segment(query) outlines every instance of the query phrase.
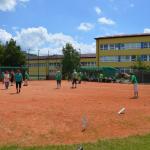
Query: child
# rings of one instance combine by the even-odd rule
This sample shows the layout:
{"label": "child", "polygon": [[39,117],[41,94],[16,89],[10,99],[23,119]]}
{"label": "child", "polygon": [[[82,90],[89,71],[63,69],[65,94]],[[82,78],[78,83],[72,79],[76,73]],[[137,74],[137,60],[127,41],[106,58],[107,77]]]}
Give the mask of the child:
{"label": "child", "polygon": [[11,86],[13,86],[14,78],[14,72],[12,71],[11,70],[10,77]]}
{"label": "child", "polygon": [[103,81],[103,77],[104,77],[102,73],[100,73],[99,76],[99,82],[102,82]]}
{"label": "child", "polygon": [[57,82],[57,88],[60,88],[61,86],[62,75],[60,71],[57,71],[55,77],[55,78]]}
{"label": "child", "polygon": [[82,73],[80,71],[78,74],[78,83],[81,84],[82,77]]}
{"label": "child", "polygon": [[20,70],[17,70],[17,73],[15,75],[16,87],[17,93],[20,93],[21,89],[22,82],[23,78],[21,73]]}
{"label": "child", "polygon": [[29,75],[26,70],[25,75],[25,77],[24,86],[28,86]]}
{"label": "child", "polygon": [[72,75],[72,88],[76,87],[74,88],[76,88],[78,75],[76,71],[74,70],[73,74]]}
{"label": "child", "polygon": [[5,88],[8,89],[9,85],[10,76],[9,75],[8,71],[6,71],[4,75],[4,80]]}

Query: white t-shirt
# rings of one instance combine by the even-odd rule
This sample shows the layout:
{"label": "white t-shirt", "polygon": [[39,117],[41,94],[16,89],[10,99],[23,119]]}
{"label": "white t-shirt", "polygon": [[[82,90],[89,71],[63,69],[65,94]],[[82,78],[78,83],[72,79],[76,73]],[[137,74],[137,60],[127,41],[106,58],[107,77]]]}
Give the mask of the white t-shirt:
{"label": "white t-shirt", "polygon": [[4,74],[4,82],[9,82],[9,78],[10,78],[9,74]]}

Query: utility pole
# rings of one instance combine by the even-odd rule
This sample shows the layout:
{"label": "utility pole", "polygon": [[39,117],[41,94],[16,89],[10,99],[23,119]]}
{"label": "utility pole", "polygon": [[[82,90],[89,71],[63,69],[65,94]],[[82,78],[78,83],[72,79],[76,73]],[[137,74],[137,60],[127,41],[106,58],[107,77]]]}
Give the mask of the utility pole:
{"label": "utility pole", "polygon": [[48,58],[47,63],[47,76],[49,80],[49,49],[48,51],[48,56],[47,60]]}
{"label": "utility pole", "polygon": [[39,79],[39,51],[41,50],[38,50],[38,81]]}
{"label": "utility pole", "polygon": [[79,47],[79,51],[80,63],[80,68],[81,66],[81,49]]}
{"label": "utility pole", "polygon": [[30,49],[28,49],[28,72],[30,75],[29,70],[29,59]]}

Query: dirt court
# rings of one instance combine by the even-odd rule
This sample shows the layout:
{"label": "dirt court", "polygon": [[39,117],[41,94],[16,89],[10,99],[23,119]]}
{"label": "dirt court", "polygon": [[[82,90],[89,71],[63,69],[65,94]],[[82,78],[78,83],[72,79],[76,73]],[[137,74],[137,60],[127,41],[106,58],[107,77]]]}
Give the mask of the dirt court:
{"label": "dirt court", "polygon": [[[138,135],[150,133],[150,85],[139,85],[139,99],[132,99],[133,93],[133,85],[131,84],[105,83],[83,82],[75,89],[71,89],[71,82],[66,81],[62,81],[62,88],[57,90],[55,81],[31,81],[28,87],[23,87],[20,94],[16,94],[15,86],[10,87],[8,90],[4,90],[2,85],[0,82],[0,145],[8,144],[31,145],[65,144],[88,142],[94,142],[99,139],[108,138],[125,137],[131,135]],[[81,133],[82,127],[82,121],[85,117],[87,121],[87,127],[85,131]],[[127,108],[125,114],[119,115],[117,112],[123,107]]]}

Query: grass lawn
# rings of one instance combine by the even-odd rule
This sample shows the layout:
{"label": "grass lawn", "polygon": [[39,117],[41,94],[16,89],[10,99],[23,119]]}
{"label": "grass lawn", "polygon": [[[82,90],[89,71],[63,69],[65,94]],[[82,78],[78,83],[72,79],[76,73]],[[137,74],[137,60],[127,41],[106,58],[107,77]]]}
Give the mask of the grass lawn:
{"label": "grass lawn", "polygon": [[[87,143],[82,145],[84,149],[85,150],[150,150],[150,134],[143,136],[134,136],[126,138],[120,139],[105,140],[101,140],[95,143]],[[52,146],[34,147],[29,147],[11,146],[0,146],[0,150],[77,150],[78,146],[79,145],[62,145],[58,146]]]}

